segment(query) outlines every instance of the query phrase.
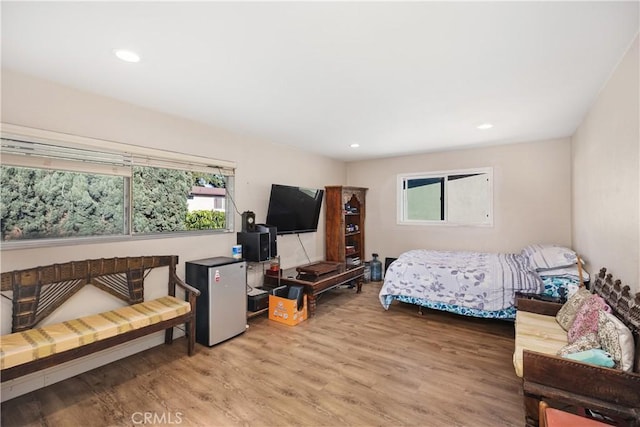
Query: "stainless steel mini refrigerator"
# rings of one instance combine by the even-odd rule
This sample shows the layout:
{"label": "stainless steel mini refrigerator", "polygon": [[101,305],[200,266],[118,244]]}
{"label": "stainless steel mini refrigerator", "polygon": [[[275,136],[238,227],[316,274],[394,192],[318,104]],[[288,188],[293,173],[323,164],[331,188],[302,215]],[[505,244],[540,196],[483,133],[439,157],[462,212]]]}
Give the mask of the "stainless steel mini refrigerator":
{"label": "stainless steel mini refrigerator", "polygon": [[247,266],[245,261],[228,257],[216,257],[194,261],[186,262],[186,282],[201,291],[201,295],[197,298],[196,311],[196,342],[208,346],[212,346],[242,333],[246,330],[247,295],[246,291],[247,277]]}

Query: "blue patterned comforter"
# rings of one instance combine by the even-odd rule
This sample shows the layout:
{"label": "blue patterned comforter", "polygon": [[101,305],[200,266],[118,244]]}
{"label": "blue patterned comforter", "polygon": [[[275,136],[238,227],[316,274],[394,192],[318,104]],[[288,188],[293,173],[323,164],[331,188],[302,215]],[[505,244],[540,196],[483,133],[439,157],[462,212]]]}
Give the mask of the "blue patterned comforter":
{"label": "blue patterned comforter", "polygon": [[412,250],[404,253],[390,265],[385,275],[384,283],[379,295],[383,307],[387,310],[394,299],[461,314],[482,317],[511,318],[514,314],[514,295],[516,291],[539,293],[543,284],[537,274],[529,268],[526,259],[519,254],[507,254],[449,251]]}

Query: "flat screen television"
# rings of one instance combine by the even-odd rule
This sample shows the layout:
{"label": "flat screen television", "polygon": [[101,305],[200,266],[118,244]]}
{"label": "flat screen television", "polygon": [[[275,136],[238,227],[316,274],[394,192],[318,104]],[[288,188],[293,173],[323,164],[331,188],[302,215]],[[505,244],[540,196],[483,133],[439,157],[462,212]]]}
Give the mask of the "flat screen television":
{"label": "flat screen television", "polygon": [[324,190],[276,184],[272,184],[267,215],[266,223],[273,226],[277,226],[277,235],[304,233],[317,231],[318,222],[323,198]]}

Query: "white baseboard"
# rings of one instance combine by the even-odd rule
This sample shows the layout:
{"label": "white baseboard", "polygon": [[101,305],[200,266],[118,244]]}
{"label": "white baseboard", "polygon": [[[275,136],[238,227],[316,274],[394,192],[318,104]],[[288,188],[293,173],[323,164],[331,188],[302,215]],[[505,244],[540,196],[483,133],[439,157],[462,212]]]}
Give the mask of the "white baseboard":
{"label": "white baseboard", "polygon": [[[0,401],[3,402],[85,372],[159,345],[164,344],[164,331],[148,335],[87,356],[17,378],[1,383]],[[184,333],[183,329],[174,328],[174,338],[182,337]]]}

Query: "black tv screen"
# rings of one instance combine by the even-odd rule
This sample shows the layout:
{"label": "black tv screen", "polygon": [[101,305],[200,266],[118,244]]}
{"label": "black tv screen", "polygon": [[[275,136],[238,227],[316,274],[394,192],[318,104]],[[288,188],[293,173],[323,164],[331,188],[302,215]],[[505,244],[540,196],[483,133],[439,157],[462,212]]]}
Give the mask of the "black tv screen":
{"label": "black tv screen", "polygon": [[272,184],[267,215],[266,222],[268,225],[277,226],[277,235],[311,232],[317,231],[318,222],[323,198],[324,190],[275,184]]}

